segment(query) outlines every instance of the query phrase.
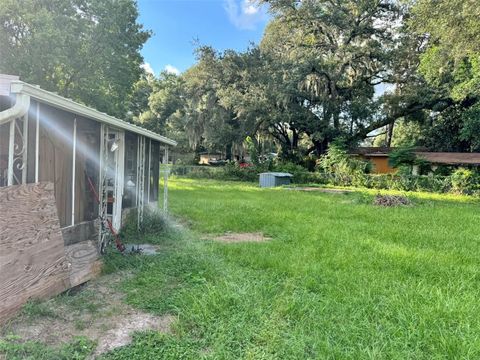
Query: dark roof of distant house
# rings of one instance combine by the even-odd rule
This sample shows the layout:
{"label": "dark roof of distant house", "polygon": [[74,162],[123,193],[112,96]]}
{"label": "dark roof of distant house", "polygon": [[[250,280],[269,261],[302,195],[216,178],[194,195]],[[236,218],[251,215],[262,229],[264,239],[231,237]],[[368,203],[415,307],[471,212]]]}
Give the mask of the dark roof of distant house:
{"label": "dark roof of distant house", "polygon": [[[350,151],[350,154],[368,156],[388,156],[389,153],[399,148],[396,147],[358,147]],[[427,150],[426,148],[422,147],[417,147],[416,146],[415,151],[426,152]]]}
{"label": "dark roof of distant house", "polygon": [[[480,153],[471,153],[449,152],[430,152],[423,148],[417,147],[415,153],[418,157],[422,158],[431,163],[437,164],[454,165],[480,165]],[[372,157],[376,156],[381,157],[388,156],[388,154],[396,149],[395,147],[358,147],[350,152],[351,154]]]}
{"label": "dark roof of distant house", "polygon": [[359,147],[352,149],[349,154],[360,155],[366,155],[375,154],[384,155],[388,155],[388,153],[396,149],[392,147]]}
{"label": "dark roof of distant house", "polygon": [[416,152],[417,156],[426,160],[431,163],[451,165],[480,165],[480,153],[466,153],[444,152]]}

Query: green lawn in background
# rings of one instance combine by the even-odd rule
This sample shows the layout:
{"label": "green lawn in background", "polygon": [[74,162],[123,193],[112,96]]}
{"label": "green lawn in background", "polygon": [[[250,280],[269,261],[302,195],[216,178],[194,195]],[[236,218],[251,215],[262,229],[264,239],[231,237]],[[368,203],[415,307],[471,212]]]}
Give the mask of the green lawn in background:
{"label": "green lawn in background", "polygon": [[[251,184],[197,180],[175,179],[170,184],[170,211],[190,226],[192,230],[163,241],[165,252],[148,264],[144,264],[137,275],[126,283],[127,301],[141,308],[161,314],[167,312],[179,315],[173,335],[140,335],[133,345],[112,354],[112,358],[129,358],[133,356],[168,358],[254,359],[444,359],[480,357],[480,257],[479,204],[469,198],[426,194],[412,194],[413,207],[384,208],[371,205],[373,193],[330,194],[279,189],[261,189]],[[200,239],[211,234],[227,232],[262,232],[272,238],[268,243],[224,244]]]}
{"label": "green lawn in background", "polygon": [[[102,356],[107,359],[443,359],[480,359],[480,259],[479,203],[471,198],[428,194],[408,194],[414,205],[405,207],[385,208],[371,205],[375,192],[360,191],[346,194],[335,194],[278,189],[260,189],[252,184],[203,180],[172,179],[170,183],[170,213],[183,227],[174,226],[160,234],[141,236],[133,234],[125,241],[152,242],[159,245],[159,254],[155,256],[124,256],[112,251],[105,259],[105,271],[125,270],[133,273],[116,289],[126,294],[125,301],[141,310],[159,315],[170,314],[176,318],[170,333],[144,332],[135,335],[133,343]],[[25,343],[8,339],[0,343],[0,352],[13,359],[85,359],[95,346],[82,339],[54,350],[41,343]],[[227,244],[215,242],[208,239],[226,232],[262,232],[271,238],[268,242]]]}

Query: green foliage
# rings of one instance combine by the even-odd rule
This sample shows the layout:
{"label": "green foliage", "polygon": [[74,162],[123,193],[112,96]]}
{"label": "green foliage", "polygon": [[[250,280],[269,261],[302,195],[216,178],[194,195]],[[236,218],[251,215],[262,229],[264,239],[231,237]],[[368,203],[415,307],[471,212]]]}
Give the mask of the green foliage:
{"label": "green foliage", "polygon": [[78,337],[70,343],[68,343],[59,348],[52,348],[35,341],[22,342],[17,338],[7,338],[0,341],[0,355],[4,355],[5,359],[14,360],[28,359],[37,360],[86,360],[95,348],[96,344],[92,341],[84,337]]}
{"label": "green foliage", "polygon": [[426,174],[431,172],[431,167],[430,163],[423,159],[416,156],[415,152],[415,147],[411,146],[403,146],[405,147],[400,147],[389,153],[389,165],[392,167],[397,168],[400,174],[411,175],[413,170],[413,166],[418,166],[419,174]]}
{"label": "green foliage", "polygon": [[[413,121],[399,120],[395,122],[394,127],[392,140],[390,145],[393,147],[418,146],[425,143],[426,129],[417,121]],[[381,134],[383,135],[376,136],[372,145],[382,147],[387,145],[386,140],[386,134]]]}
{"label": "green foliage", "polygon": [[480,49],[478,45],[480,38],[480,27],[477,20],[480,15],[480,11],[474,2],[463,0],[420,0],[413,5],[410,21],[411,28],[421,34],[428,33],[428,43],[425,51],[422,55],[419,70],[431,84],[449,93],[454,100],[461,100],[471,97],[477,97],[480,93]]}
{"label": "green foliage", "polygon": [[[432,117],[431,122],[425,125],[423,133],[424,132],[425,139],[423,143],[427,148],[438,151],[467,152],[472,150],[472,146],[465,139],[475,139],[477,134],[471,132],[465,128],[465,109],[459,105],[452,105]],[[476,121],[474,120],[469,124],[473,125]]]}
{"label": "green foliage", "polygon": [[[182,137],[182,128],[193,150],[203,147],[212,151],[223,150],[229,159],[231,154],[239,154],[246,138],[254,140],[254,152],[258,152],[262,141],[274,141],[279,155],[284,161],[301,162],[304,156],[313,153],[318,156],[326,151],[329,143],[342,136],[351,144],[364,139],[369,133],[402,117],[418,115],[422,108],[417,101],[429,98],[417,93],[399,94],[391,92],[387,95],[375,97],[375,87],[382,83],[396,83],[404,80],[400,74],[411,73],[412,69],[400,68],[416,56],[405,50],[412,43],[398,26],[404,11],[389,1],[361,1],[343,0],[335,2],[298,2],[294,7],[283,1],[267,1],[273,15],[259,46],[253,46],[241,53],[230,50],[219,52],[209,46],[198,46],[196,64],[181,75],[181,96],[172,97],[166,119],[173,113],[177,114],[167,121],[178,130],[175,135]],[[153,128],[164,121],[160,117],[152,116],[155,112],[153,100],[157,92],[164,105],[165,95],[161,88],[152,93],[148,111],[144,115],[145,124]]]}
{"label": "green foliage", "polygon": [[128,103],[124,100],[131,93],[133,84],[139,79],[142,72],[140,66],[143,61],[140,50],[151,34],[143,30],[141,25],[137,23],[138,12],[135,0],[98,0],[94,1],[74,0],[55,0],[49,1],[27,0],[2,0],[0,8],[0,73],[20,75],[24,81],[39,85],[45,89],[87,104],[115,116],[126,117]]}
{"label": "green foliage", "polygon": [[[374,192],[351,193],[347,195],[260,189],[253,185],[212,181],[175,180],[171,189],[171,212],[191,221],[194,232],[158,258],[125,284],[128,302],[157,313],[171,312],[178,315],[174,336],[140,334],[133,344],[115,352],[112,358],[189,358],[256,359],[381,358],[442,358],[476,357],[480,352],[476,339],[480,327],[472,314],[476,313],[478,285],[474,276],[479,243],[474,231],[477,203],[468,203],[464,198],[421,194],[411,195],[416,201],[414,207],[378,209],[372,206]],[[228,232],[261,232],[273,238],[265,243],[224,244],[195,239]],[[411,330],[412,321],[417,324],[416,331]]]}
{"label": "green foliage", "polygon": [[[232,162],[223,167],[174,167],[171,174],[194,179],[210,179],[236,181],[243,181],[257,183],[261,172],[273,171],[280,172],[287,172],[293,174],[293,184],[317,184],[347,187],[356,187],[383,190],[418,191],[441,193],[449,192],[471,194],[480,194],[480,189],[477,185],[478,176],[471,176],[461,177],[462,171],[455,175],[450,175],[451,169],[447,167],[440,167],[432,173],[430,164],[424,160],[415,157],[412,161],[409,149],[399,152],[398,160],[407,161],[399,165],[399,171],[394,174],[370,174],[365,171],[365,161],[353,160],[353,164],[342,167],[331,167],[327,169],[340,169],[339,172],[322,171],[310,172],[303,167],[292,163],[280,163],[267,165],[253,166],[243,168]],[[412,175],[412,168],[410,164],[419,165],[419,175]],[[345,160],[343,152],[335,150],[331,153],[340,154],[337,159]],[[332,164],[331,158],[326,160],[326,164]],[[467,173],[472,172],[468,169]]]}
{"label": "green foliage", "polygon": [[253,139],[249,136],[247,136],[245,140],[246,147],[248,152],[250,155],[251,160],[254,165],[258,165],[260,164],[260,160],[257,148],[257,146],[255,146]]}
{"label": "green foliage", "polygon": [[470,148],[467,150],[479,152],[480,150],[480,104],[476,104],[468,109],[462,114],[463,124],[462,128],[460,132],[460,139],[468,143]]}
{"label": "green foliage", "polygon": [[137,237],[143,235],[157,235],[167,230],[167,221],[163,213],[158,209],[151,207],[146,206],[144,210],[143,218],[143,222],[139,229],[137,219],[137,212],[134,210],[130,211],[126,217],[124,226],[122,228],[120,235],[124,238],[131,240],[133,240]]}
{"label": "green foliage", "polygon": [[334,173],[339,176],[361,175],[370,171],[370,166],[369,162],[363,161],[355,158],[349,155],[343,142],[337,142],[330,144],[326,154],[321,157],[318,162],[318,168],[324,172],[329,173]]}
{"label": "green foliage", "polygon": [[478,189],[478,184],[479,178],[477,174],[473,171],[468,169],[460,168],[452,172],[451,176],[452,189],[454,192],[461,193],[470,194],[474,190]]}
{"label": "green foliage", "polygon": [[268,161],[256,165],[244,167],[234,162],[228,162],[225,166],[221,167],[177,166],[173,167],[172,171],[172,175],[197,179],[211,179],[236,181],[259,182],[259,173],[268,172],[287,172],[293,174],[293,183],[303,183],[314,182],[318,177],[316,173],[307,171],[307,169],[300,165],[288,162],[274,162]]}
{"label": "green foliage", "polygon": [[448,193],[452,187],[450,177],[446,176],[414,175],[408,174],[400,174],[364,174],[353,176],[346,176],[334,174],[320,174],[317,180],[319,183],[337,186],[350,186],[367,188],[371,189],[386,190],[415,191],[419,191],[441,193]]}
{"label": "green foliage", "polygon": [[393,167],[399,167],[405,165],[412,167],[416,164],[417,158],[414,152],[415,148],[413,147],[403,147],[396,149],[389,154],[389,165]]}
{"label": "green foliage", "polygon": [[157,332],[148,332],[144,333],[138,333],[134,335],[132,344],[127,347],[117,349],[103,356],[102,359],[109,360],[129,360],[133,359],[138,360],[163,359],[165,360],[190,359],[198,359],[199,353],[193,350],[195,343],[192,341],[183,341],[171,336],[162,334]]}
{"label": "green foliage", "polygon": [[308,171],[305,167],[289,162],[279,162],[274,165],[272,171],[279,172],[284,172],[289,173],[293,175],[292,181],[297,184],[306,183],[311,180],[312,173]]}
{"label": "green foliage", "polygon": [[[477,255],[480,242],[475,233],[478,201],[466,196],[417,193],[407,195],[415,206],[381,209],[372,205],[376,191],[358,191],[342,194],[261,189],[254,184],[204,180],[172,179],[171,184],[171,214],[190,224],[190,228],[138,239],[143,242],[151,240],[160,245],[161,251],[155,256],[123,256],[116,253],[109,254],[105,260],[112,268],[135,270],[119,286],[129,305],[147,312],[175,317],[171,333],[163,334],[153,331],[135,333],[132,343],[103,355],[103,359],[273,359],[372,358],[419,358],[478,358],[480,347],[476,341],[480,326],[474,315],[478,307]],[[31,342],[22,344],[18,338],[7,337],[0,342],[0,354],[10,359],[86,359],[93,349],[88,341],[76,342],[58,349]],[[220,243],[208,239],[227,232],[262,232],[272,239],[263,243]],[[398,195],[396,191],[382,193]],[[411,323],[417,324],[414,332]]]}
{"label": "green foliage", "polygon": [[263,172],[267,169],[261,165],[244,167],[240,167],[238,163],[231,162],[226,164],[224,168],[224,172],[222,175],[223,180],[233,180],[246,181],[253,182],[258,181],[258,177],[259,173]]}
{"label": "green foliage", "polygon": [[29,300],[23,307],[21,311],[21,315],[29,318],[32,319],[40,317],[51,317],[55,316],[55,314],[53,310],[47,305],[43,302],[38,300]]}
{"label": "green foliage", "polygon": [[343,144],[333,143],[329,147],[325,155],[321,157],[318,163],[319,167],[326,172],[337,173],[349,172],[344,170],[349,168],[349,164],[350,158],[344,145]]}

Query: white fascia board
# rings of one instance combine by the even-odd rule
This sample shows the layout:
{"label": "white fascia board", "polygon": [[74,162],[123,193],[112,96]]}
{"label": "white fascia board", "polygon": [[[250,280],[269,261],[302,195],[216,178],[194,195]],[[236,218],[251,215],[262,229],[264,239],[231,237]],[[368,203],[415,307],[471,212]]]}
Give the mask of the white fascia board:
{"label": "white fascia board", "polygon": [[25,94],[41,102],[69,112],[102,122],[117,128],[126,130],[149,138],[160,142],[167,145],[176,146],[177,142],[138,126],[129,123],[93,109],[51,92],[44,90],[39,87],[28,84],[21,81],[12,81],[11,86],[11,92],[18,94]]}

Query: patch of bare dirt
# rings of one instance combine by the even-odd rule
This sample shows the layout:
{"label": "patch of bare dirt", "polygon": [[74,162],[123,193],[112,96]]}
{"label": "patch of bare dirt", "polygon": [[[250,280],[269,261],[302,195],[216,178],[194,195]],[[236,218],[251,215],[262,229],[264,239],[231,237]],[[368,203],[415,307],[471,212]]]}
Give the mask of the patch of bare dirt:
{"label": "patch of bare dirt", "polygon": [[96,349],[94,355],[99,355],[120,347],[127,345],[132,341],[132,334],[137,331],[154,330],[166,333],[170,331],[170,326],[174,319],[172,316],[167,316],[159,317],[143,313],[135,312],[124,317],[119,321],[117,323],[115,327],[107,331],[103,336],[99,338],[98,344]]}
{"label": "patch of bare dirt", "polygon": [[123,301],[124,295],[115,289],[115,285],[132,274],[123,272],[110,275],[103,276],[86,284],[72,295],[64,295],[47,301],[41,304],[47,307],[49,315],[36,317],[20,316],[13,320],[6,328],[1,331],[0,335],[13,334],[20,337],[23,341],[38,341],[54,347],[73,340],[77,336],[83,336],[97,342],[97,347],[92,358],[116,348],[127,345],[132,341],[131,336],[133,332],[151,330],[168,333],[175,318],[171,315],[157,316],[139,311],[128,305]]}
{"label": "patch of bare dirt", "polygon": [[266,237],[263,233],[259,232],[249,233],[235,233],[229,232],[223,235],[213,237],[213,240],[220,242],[227,243],[253,242],[264,242],[272,239],[270,237]]}
{"label": "patch of bare dirt", "polygon": [[382,195],[378,194],[375,198],[373,203],[375,204],[373,205],[388,207],[403,206],[412,205],[411,200],[404,196],[394,195]]}

